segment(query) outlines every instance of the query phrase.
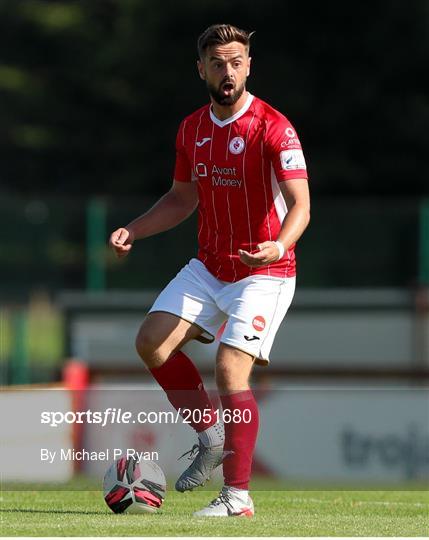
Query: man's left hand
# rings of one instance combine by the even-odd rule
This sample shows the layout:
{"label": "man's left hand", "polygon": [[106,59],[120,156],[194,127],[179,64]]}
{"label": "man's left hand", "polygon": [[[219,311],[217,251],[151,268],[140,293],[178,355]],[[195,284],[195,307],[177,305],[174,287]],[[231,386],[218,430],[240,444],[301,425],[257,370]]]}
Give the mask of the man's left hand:
{"label": "man's left hand", "polygon": [[267,265],[277,261],[279,258],[279,249],[274,241],[267,241],[257,245],[258,251],[251,253],[241,249],[238,250],[240,261],[250,267],[259,267]]}

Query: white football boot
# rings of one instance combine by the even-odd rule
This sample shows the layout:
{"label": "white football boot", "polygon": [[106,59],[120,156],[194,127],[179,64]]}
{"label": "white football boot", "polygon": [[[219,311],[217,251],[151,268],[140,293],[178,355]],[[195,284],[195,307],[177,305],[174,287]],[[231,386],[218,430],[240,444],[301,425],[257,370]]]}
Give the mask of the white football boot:
{"label": "white football boot", "polygon": [[254,507],[253,502],[247,491],[234,488],[228,486],[224,486],[216,499],[215,499],[206,507],[201,510],[194,513],[194,517],[228,517],[239,516],[252,517],[254,514]]}

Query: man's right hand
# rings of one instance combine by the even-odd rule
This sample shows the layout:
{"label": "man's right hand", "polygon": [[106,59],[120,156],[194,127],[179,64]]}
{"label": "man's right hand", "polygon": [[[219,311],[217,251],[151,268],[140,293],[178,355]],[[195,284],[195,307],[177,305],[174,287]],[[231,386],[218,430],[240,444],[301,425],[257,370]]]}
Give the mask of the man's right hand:
{"label": "man's right hand", "polygon": [[131,232],[125,228],[119,228],[112,233],[110,237],[109,244],[112,248],[118,258],[124,257],[128,254],[132,247],[134,239]]}

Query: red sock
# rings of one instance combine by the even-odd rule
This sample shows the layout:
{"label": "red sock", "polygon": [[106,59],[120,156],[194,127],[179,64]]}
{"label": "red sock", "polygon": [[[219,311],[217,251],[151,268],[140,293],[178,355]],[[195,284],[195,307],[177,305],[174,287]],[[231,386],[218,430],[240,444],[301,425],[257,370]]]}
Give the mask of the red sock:
{"label": "red sock", "polygon": [[[253,454],[256,442],[259,424],[259,417],[258,406],[251,390],[247,390],[230,395],[225,395],[220,397],[222,403],[224,418],[225,436],[223,470],[225,485],[247,490],[249,486]],[[228,455],[228,451],[233,452]]]}
{"label": "red sock", "polygon": [[164,364],[159,367],[150,369],[151,373],[166,393],[170,402],[176,410],[181,410],[188,409],[190,413],[181,414],[197,432],[203,431],[216,423],[216,415],[209,397],[204,387],[202,379],[197,369],[193,363],[183,352],[179,351],[171,356]]}

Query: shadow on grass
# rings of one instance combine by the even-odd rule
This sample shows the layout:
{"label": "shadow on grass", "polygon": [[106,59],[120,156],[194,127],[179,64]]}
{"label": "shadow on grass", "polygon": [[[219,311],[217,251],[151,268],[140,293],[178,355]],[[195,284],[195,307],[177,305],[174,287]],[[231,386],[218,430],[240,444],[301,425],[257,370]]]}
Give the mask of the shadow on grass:
{"label": "shadow on grass", "polygon": [[[36,514],[40,513],[45,514],[69,514],[74,515],[72,514],[83,515],[109,515],[109,512],[97,511],[89,511],[67,510],[42,510],[23,508],[10,508],[8,509],[0,509],[0,513],[17,513],[15,512],[24,513],[32,513]],[[119,513],[115,515],[120,515]]]}

